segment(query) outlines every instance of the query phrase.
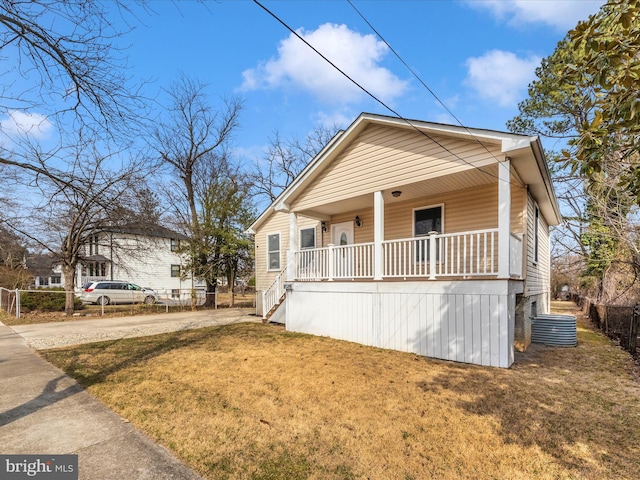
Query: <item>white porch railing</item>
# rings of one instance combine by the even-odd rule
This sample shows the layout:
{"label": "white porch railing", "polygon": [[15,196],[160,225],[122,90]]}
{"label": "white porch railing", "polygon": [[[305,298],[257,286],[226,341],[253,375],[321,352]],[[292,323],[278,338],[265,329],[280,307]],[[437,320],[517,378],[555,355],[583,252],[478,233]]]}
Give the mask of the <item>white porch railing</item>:
{"label": "white porch railing", "polygon": [[[433,279],[439,277],[498,276],[498,229],[488,229],[476,231],[447,234],[436,234],[404,239],[382,241],[383,257],[382,273],[384,278],[415,278],[419,277]],[[340,246],[330,246],[296,252],[296,280],[303,281],[345,279],[371,279],[374,275],[374,243]],[[510,253],[510,276],[521,276],[522,264],[522,239],[516,235],[512,235],[509,247]]]}
{"label": "white porch railing", "polygon": [[307,249],[296,252],[296,279],[301,280],[320,280],[367,278],[373,278],[373,243],[337,246],[331,245],[327,247],[312,249]]}
{"label": "white porch railing", "polygon": [[498,229],[489,229],[476,231],[451,234],[433,234],[428,236],[388,241],[383,242],[384,260],[383,276],[394,278],[425,277],[433,278],[447,276],[473,276],[494,275],[498,273],[497,251],[498,243]]}
{"label": "white porch railing", "polygon": [[278,273],[274,281],[267,289],[262,292],[262,317],[265,321],[268,314],[274,306],[278,304],[285,292],[284,284],[286,268]]}

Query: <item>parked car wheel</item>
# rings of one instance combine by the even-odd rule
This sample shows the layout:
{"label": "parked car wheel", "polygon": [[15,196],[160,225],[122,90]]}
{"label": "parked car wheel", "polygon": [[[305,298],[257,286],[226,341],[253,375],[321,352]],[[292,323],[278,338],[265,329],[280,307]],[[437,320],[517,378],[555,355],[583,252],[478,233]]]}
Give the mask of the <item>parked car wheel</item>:
{"label": "parked car wheel", "polygon": [[156,303],[156,299],[154,296],[150,295],[149,295],[144,298],[144,303],[149,305],[154,304]]}
{"label": "parked car wheel", "polygon": [[110,301],[109,297],[105,296],[101,296],[97,299],[96,304],[101,305],[109,305]]}

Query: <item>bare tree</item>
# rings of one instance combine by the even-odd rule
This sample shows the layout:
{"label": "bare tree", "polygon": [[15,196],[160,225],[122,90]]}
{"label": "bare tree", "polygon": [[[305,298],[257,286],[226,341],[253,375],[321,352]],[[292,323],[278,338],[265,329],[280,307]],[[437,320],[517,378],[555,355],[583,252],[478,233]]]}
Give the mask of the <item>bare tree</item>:
{"label": "bare tree", "polygon": [[130,79],[126,75],[126,58],[122,50],[117,47],[119,38],[126,32],[118,30],[111,21],[110,15],[118,14],[123,18],[134,19],[130,7],[136,4],[144,6],[144,1],[129,2],[118,0],[109,3],[78,0],[43,0],[19,1],[1,0],[0,5],[0,52],[3,56],[2,90],[0,90],[0,109],[10,112],[15,111],[37,112],[52,122],[66,123],[68,128],[117,132],[125,122],[128,130],[144,105],[136,95]]}
{"label": "bare tree", "polygon": [[291,184],[313,158],[323,149],[340,130],[336,124],[331,127],[319,126],[307,135],[303,142],[296,138],[284,140],[276,130],[270,141],[270,145],[265,154],[265,158],[258,161],[249,176],[250,181],[253,185],[252,191],[255,196],[269,203],[273,202],[284,189]]}
{"label": "bare tree", "polygon": [[[237,98],[224,99],[220,111],[214,112],[207,102],[205,91],[206,85],[184,76],[171,86],[169,93],[172,102],[167,111],[167,116],[154,131],[152,148],[156,150],[166,169],[175,179],[170,198],[179,227],[189,239],[189,244],[192,273],[206,281],[208,294],[216,291],[216,272],[211,267],[211,262],[207,236],[202,227],[203,221],[201,217],[202,209],[196,190],[198,171],[208,171],[212,177],[208,180],[215,183],[218,167],[226,169],[228,154],[228,146],[234,132],[238,125],[242,104],[241,100]],[[207,295],[207,302],[211,303],[213,299],[211,295]]]}
{"label": "bare tree", "polygon": [[[62,268],[66,293],[65,311],[67,315],[73,314],[76,271],[85,254],[85,245],[90,237],[107,228],[129,224],[132,218],[122,213],[134,210],[132,193],[142,180],[139,174],[148,172],[140,160],[127,160],[125,164],[121,164],[122,152],[102,153],[94,143],[89,141],[78,141],[71,147],[57,151],[56,159],[49,157],[36,148],[31,152],[32,158],[27,160],[33,165],[49,165],[48,175],[41,175],[37,172],[16,168],[12,183],[15,193],[23,194],[13,215],[4,214],[4,224],[27,239],[35,249],[49,254]],[[51,164],[60,165],[55,170]]]}
{"label": "bare tree", "polygon": [[27,249],[22,239],[13,232],[0,224],[0,286],[11,289],[20,288],[24,288],[31,280],[31,276],[25,265],[27,253]]}

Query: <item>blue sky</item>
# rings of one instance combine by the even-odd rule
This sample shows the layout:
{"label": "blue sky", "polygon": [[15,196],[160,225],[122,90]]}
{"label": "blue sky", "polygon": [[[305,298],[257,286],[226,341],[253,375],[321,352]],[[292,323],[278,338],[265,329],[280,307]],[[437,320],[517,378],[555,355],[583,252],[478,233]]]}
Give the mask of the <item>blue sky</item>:
{"label": "blue sky", "polygon": [[[145,23],[126,38],[130,41],[129,62],[137,76],[156,79],[153,88],[164,87],[182,72],[210,84],[211,101],[216,102],[219,96],[234,94],[244,98],[245,106],[235,143],[240,153],[250,157],[258,155],[276,129],[284,136],[304,137],[315,125],[336,123],[346,126],[362,111],[391,114],[387,109],[360,91],[256,4],[250,1],[221,1],[215,2],[151,2],[155,14],[141,17]],[[580,20],[597,11],[603,1],[572,0],[416,1],[352,0],[353,4],[390,45],[461,121],[469,126],[504,130],[506,121],[517,114],[517,103],[526,97],[526,88],[542,58],[552,53],[557,43]],[[265,1],[264,5],[358,82],[404,117],[448,123],[456,123],[378,37],[347,1]]]}
{"label": "blue sky", "polygon": [[[146,87],[146,94],[165,102],[162,90],[184,73],[207,84],[212,105],[218,105],[220,96],[237,95],[245,101],[235,145],[237,154],[249,162],[258,159],[276,129],[282,137],[302,138],[318,124],[347,126],[363,111],[385,114],[392,113],[351,84],[254,2],[248,0],[190,1],[150,1],[151,13],[137,12],[139,23],[120,41],[125,45],[132,78],[153,80]],[[552,53],[556,45],[578,21],[597,11],[604,1],[576,0],[405,1],[351,0],[356,7],[404,60],[466,126],[505,130],[505,122],[517,114],[517,103],[526,98],[526,88],[542,58]],[[346,0],[324,1],[263,0],[263,4],[362,85],[404,117],[446,123],[456,123],[379,38]],[[12,112],[14,120],[26,123],[40,119],[46,112]],[[10,133],[13,118],[0,111],[0,128]]]}

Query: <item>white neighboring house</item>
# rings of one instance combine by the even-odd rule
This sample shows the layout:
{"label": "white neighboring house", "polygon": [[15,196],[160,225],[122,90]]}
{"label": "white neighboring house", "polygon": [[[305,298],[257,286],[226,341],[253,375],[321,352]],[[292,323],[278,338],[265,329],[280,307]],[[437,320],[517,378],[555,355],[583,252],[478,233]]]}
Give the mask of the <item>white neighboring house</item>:
{"label": "white neighboring house", "polygon": [[76,287],[81,288],[87,281],[104,280],[124,280],[162,292],[174,292],[205,286],[203,282],[188,276],[182,276],[186,260],[183,254],[178,253],[181,242],[188,240],[184,235],[161,226],[141,227],[131,226],[103,230],[93,235],[85,246],[85,253],[77,271]]}

